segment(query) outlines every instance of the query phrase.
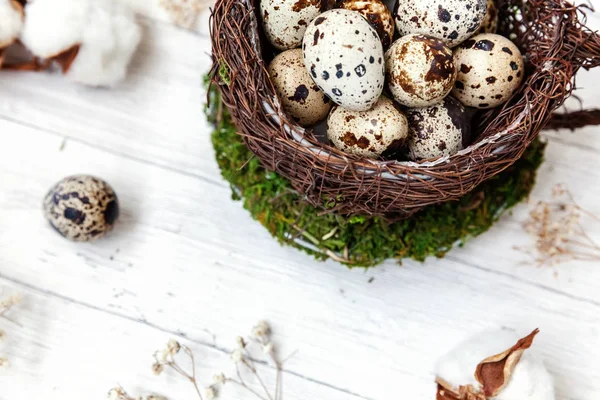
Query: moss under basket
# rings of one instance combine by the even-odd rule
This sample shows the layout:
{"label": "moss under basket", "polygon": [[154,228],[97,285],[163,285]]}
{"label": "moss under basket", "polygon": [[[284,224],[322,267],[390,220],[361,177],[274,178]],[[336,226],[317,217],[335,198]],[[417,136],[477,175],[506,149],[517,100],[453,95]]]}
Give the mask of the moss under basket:
{"label": "moss under basket", "polygon": [[484,183],[459,201],[430,206],[406,220],[390,223],[379,217],[360,216],[348,217],[332,214],[327,214],[303,201],[286,180],[277,174],[264,169],[245,146],[220,99],[218,91],[212,88],[206,112],[209,120],[215,127],[212,141],[223,177],[230,183],[234,200],[242,200],[246,209],[281,243],[296,247],[322,260],[330,258],[352,267],[370,267],[392,258],[400,260],[407,258],[423,261],[429,256],[443,257],[455,245],[461,245],[467,240],[488,230],[505,211],[527,197],[534,184],[536,172],[543,159],[545,144],[537,140],[527,149],[523,157],[510,168]]}

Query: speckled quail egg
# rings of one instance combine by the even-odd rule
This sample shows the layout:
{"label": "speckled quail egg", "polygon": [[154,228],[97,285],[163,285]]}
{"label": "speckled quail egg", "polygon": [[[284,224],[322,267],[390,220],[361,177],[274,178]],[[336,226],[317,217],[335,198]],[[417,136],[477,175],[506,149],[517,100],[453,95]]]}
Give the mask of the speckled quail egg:
{"label": "speckled quail egg", "polygon": [[365,17],[370,24],[377,32],[382,42],[383,48],[385,49],[389,48],[394,36],[395,24],[392,14],[386,6],[381,0],[346,0],[342,3],[341,7],[345,9],[358,12]]}
{"label": "speckled quail egg", "polygon": [[404,144],[408,135],[408,125],[406,116],[396,108],[391,100],[382,96],[373,108],[367,111],[353,111],[339,107],[333,109],[327,121],[328,127],[327,136],[336,148],[348,153],[370,158],[384,157],[388,154],[392,154]]}
{"label": "speckled quail egg", "polygon": [[494,108],[506,102],[520,86],[524,77],[524,62],[520,51],[508,38],[495,34],[480,34],[466,41],[455,50],[455,61],[459,71],[452,94],[466,106],[482,109]]}
{"label": "speckled quail egg", "polygon": [[393,43],[392,47],[386,52],[386,68],[388,87],[395,100],[401,104],[411,107],[422,107],[438,103],[452,90],[457,74],[452,50],[439,39],[427,35],[418,34],[404,36]]}
{"label": "speckled quail egg", "polygon": [[418,33],[430,35],[442,39],[449,47],[453,48],[474,34],[481,25],[486,15],[487,0],[396,0],[394,11],[394,15],[397,30],[401,36]]}
{"label": "speckled quail egg", "polygon": [[292,49],[284,52],[275,57],[268,68],[271,79],[276,90],[281,103],[286,112],[298,123],[303,126],[308,126],[313,125],[325,119],[330,111],[332,104],[330,100],[320,89],[314,82],[305,68],[301,49]]}
{"label": "speckled quail egg", "polygon": [[117,197],[113,189],[104,181],[96,177],[85,175],[77,175],[65,178],[53,186],[44,199],[44,213],[51,226],[65,238],[75,241],[90,241],[101,237],[111,230],[119,214],[119,206]]}
{"label": "speckled quail egg", "polygon": [[276,49],[283,50],[292,49],[300,46],[307,27],[313,19],[319,15],[321,11],[321,0],[260,0],[260,7],[263,29],[267,38]]}
{"label": "speckled quail egg", "polygon": [[470,144],[471,132],[470,115],[462,104],[449,95],[440,103],[429,107],[408,109],[407,113],[409,128],[409,137],[408,141],[409,157],[413,160],[430,159],[454,154]]}
{"label": "speckled quail egg", "polygon": [[496,33],[498,28],[499,18],[498,9],[496,5],[495,0],[487,0],[487,12],[485,17],[478,31],[473,34],[476,35],[482,33]]}
{"label": "speckled quail egg", "polygon": [[342,9],[335,9],[323,13],[310,24],[305,33],[303,44],[305,66],[316,83],[336,104],[355,111],[364,111],[370,109],[378,100],[383,90],[385,77],[383,48],[378,34],[358,12]]}

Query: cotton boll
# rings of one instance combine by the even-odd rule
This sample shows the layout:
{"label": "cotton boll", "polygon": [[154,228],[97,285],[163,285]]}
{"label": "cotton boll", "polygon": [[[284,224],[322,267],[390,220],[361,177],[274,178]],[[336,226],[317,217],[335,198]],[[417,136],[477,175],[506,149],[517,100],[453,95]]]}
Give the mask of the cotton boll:
{"label": "cotton boll", "polygon": [[[459,345],[439,360],[436,369],[437,376],[455,387],[471,385],[476,388],[481,387],[474,374],[479,363],[488,357],[501,353],[515,345],[519,338],[515,333],[505,330],[483,332]],[[512,374],[508,384],[493,400],[555,400],[552,378],[541,361],[532,349],[528,349],[523,353]]]}
{"label": "cotton boll", "polygon": [[496,400],[555,400],[555,395],[552,377],[546,369],[542,361],[537,358],[534,353],[525,352],[521,359],[515,368],[510,382],[499,395],[494,398]]}
{"label": "cotton boll", "polygon": [[125,77],[128,65],[141,37],[141,31],[130,9],[115,0],[38,0],[28,5],[25,10],[26,15],[25,24],[21,38],[26,47],[37,57],[47,59],[54,58],[79,45],[77,54],[73,61],[63,65],[63,70],[72,81],[92,86],[112,86]]}
{"label": "cotton boll", "polygon": [[40,58],[52,58],[76,45],[81,43],[84,30],[89,21],[90,12],[93,2],[89,0],[38,0],[25,6],[25,21],[21,37],[23,44],[36,56]]}
{"label": "cotton boll", "polygon": [[23,10],[20,4],[13,0],[0,0],[0,50],[12,44],[19,35],[23,25]]}
{"label": "cotton boll", "polygon": [[141,39],[141,31],[130,11],[111,0],[105,0],[101,1],[95,0],[89,19],[89,24],[84,31],[82,39],[82,44],[76,59],[67,73],[67,77],[77,82],[93,86],[111,86],[122,80],[126,76],[127,67]]}

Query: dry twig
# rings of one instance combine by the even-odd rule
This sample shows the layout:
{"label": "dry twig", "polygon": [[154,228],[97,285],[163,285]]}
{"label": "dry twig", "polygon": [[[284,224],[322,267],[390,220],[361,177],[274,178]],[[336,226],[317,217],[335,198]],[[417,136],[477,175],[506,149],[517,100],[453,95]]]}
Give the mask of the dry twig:
{"label": "dry twig", "polygon": [[594,214],[585,210],[576,203],[572,195],[564,185],[556,185],[552,192],[553,201],[539,201],[531,211],[528,220],[523,224],[524,230],[534,238],[533,248],[517,248],[530,254],[534,254],[535,262],[539,265],[552,265],[571,260],[594,261],[600,260],[600,247],[585,231],[580,221],[583,215],[599,220],[600,218]]}

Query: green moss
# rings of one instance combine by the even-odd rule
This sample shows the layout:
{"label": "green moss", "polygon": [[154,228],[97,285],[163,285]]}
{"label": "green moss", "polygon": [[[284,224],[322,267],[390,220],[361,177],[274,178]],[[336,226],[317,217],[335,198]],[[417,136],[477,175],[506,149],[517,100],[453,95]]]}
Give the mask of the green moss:
{"label": "green moss", "polygon": [[224,178],[231,184],[233,200],[243,200],[244,207],[281,243],[299,248],[321,259],[333,258],[351,267],[370,267],[391,258],[399,259],[408,258],[423,261],[429,256],[443,257],[454,245],[462,245],[465,241],[486,231],[503,213],[528,195],[535,181],[535,172],[542,161],[545,144],[535,141],[515,165],[483,184],[459,201],[430,206],[407,220],[391,223],[379,217],[360,216],[346,217],[332,214],[320,215],[321,210],[308,205],[292,188],[288,181],[275,173],[265,170],[244,145],[229,117],[227,110],[223,108],[217,90],[211,90],[210,105],[206,108],[208,119],[216,126],[212,138],[218,164]]}

